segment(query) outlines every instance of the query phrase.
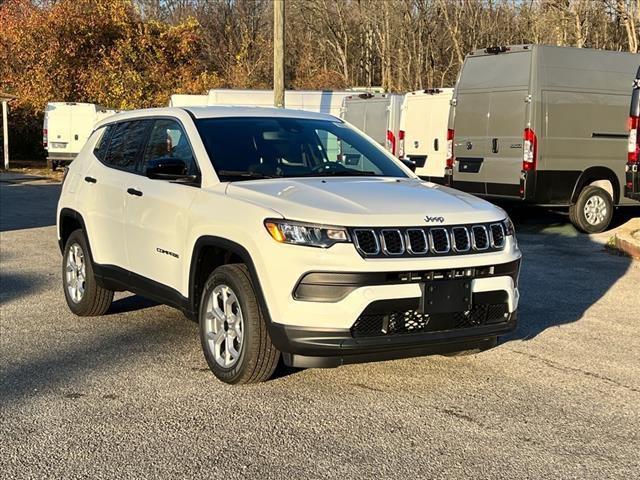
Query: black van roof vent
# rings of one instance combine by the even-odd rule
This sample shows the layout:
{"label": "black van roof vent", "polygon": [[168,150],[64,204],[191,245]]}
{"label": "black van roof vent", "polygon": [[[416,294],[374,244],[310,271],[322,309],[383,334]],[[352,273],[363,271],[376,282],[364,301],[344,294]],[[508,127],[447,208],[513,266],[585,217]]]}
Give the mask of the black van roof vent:
{"label": "black van roof vent", "polygon": [[485,49],[485,53],[490,54],[495,54],[504,53],[511,50],[509,48],[505,46],[493,46]]}

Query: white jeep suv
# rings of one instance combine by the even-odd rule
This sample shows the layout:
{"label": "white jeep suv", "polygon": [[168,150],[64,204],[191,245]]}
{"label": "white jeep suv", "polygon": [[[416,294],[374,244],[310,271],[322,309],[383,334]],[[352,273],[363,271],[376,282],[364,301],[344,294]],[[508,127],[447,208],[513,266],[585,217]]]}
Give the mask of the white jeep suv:
{"label": "white jeep suv", "polygon": [[116,291],[129,291],[177,308],[198,321],[203,352],[213,373],[224,382],[239,384],[269,379],[281,356],[286,364],[297,367],[332,367],[350,363],[488,348],[503,334],[515,328],[519,295],[517,285],[521,255],[511,223],[502,209],[467,194],[419,180],[411,169],[354,128],[333,116],[299,111],[261,108],[204,107],[152,109],[119,114],[99,123],[80,154],[68,168],[57,211],[57,232],[63,256],[63,289],[70,309],[79,316],[105,314]]}

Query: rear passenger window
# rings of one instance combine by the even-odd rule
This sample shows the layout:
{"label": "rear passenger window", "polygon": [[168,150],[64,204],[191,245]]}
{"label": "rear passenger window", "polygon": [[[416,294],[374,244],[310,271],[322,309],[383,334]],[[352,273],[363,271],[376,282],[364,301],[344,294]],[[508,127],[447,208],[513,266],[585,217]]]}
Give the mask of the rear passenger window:
{"label": "rear passenger window", "polygon": [[146,136],[147,130],[151,122],[150,120],[140,120],[138,121],[124,122],[115,125],[111,136],[107,153],[104,162],[108,165],[120,169],[130,171],[134,171],[140,158],[142,148]]}
{"label": "rear passenger window", "polygon": [[175,160],[182,161],[185,166],[184,174],[192,175],[198,173],[198,169],[186,134],[178,122],[170,119],[161,119],[155,121],[146,147],[144,152],[143,171],[146,175],[146,169],[149,164],[156,163],[161,160]]}
{"label": "rear passenger window", "polygon": [[109,144],[109,140],[110,134],[113,129],[113,125],[109,125],[104,127],[98,132],[99,138],[94,148],[94,155],[100,160],[104,162],[107,151]]}

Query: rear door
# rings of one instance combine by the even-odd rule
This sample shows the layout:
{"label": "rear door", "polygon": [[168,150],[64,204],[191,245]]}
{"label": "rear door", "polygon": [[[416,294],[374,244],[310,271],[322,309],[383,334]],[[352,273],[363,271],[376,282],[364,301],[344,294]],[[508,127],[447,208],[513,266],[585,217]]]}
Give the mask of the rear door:
{"label": "rear door", "polygon": [[493,196],[505,196],[520,197],[520,175],[522,170],[523,148],[523,136],[529,103],[524,102],[529,92],[525,89],[520,90],[511,90],[494,92],[490,94],[490,100],[487,135],[488,139],[488,149],[485,153],[483,170],[486,184],[486,194]]}
{"label": "rear door", "polygon": [[453,171],[454,187],[467,192],[486,195],[484,162],[491,152],[491,147],[488,138],[488,119],[491,106],[491,95],[486,92],[463,92],[458,94],[456,98],[455,121],[455,131],[454,152],[456,159]]}

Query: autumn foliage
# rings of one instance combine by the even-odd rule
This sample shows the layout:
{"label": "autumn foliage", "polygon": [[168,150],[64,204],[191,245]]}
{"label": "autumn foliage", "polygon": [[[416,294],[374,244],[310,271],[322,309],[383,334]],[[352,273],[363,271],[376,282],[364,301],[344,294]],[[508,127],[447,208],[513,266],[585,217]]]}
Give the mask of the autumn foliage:
{"label": "autumn foliage", "polygon": [[[173,25],[154,20],[143,22],[129,0],[62,0],[40,8],[25,0],[9,0],[0,4],[0,91],[7,91],[19,97],[12,105],[12,143],[17,143],[15,151],[25,155],[36,154],[33,139],[39,137],[43,110],[48,101],[70,101],[98,103],[110,108],[125,109],[166,105],[171,92],[203,92],[220,84],[216,75],[207,71],[199,60],[202,36],[198,22],[190,17]],[[30,144],[20,144],[21,139],[30,139]]]}

